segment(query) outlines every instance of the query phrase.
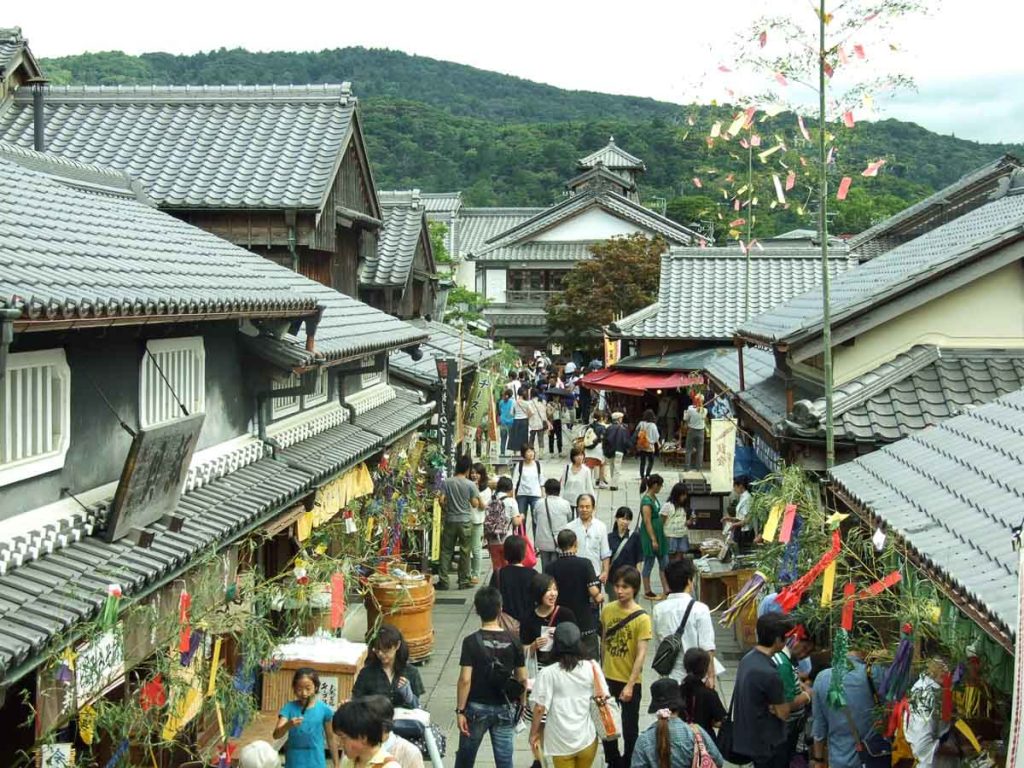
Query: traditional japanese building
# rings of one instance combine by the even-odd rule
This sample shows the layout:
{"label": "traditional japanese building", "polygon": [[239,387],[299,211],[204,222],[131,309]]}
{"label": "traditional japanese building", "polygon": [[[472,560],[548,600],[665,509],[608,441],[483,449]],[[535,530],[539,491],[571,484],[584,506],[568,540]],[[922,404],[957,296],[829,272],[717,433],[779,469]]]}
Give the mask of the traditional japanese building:
{"label": "traditional japanese building", "polygon": [[454,240],[457,256],[475,263],[475,289],[490,301],[484,315],[495,335],[527,351],[557,343],[557,335],[548,332],[546,306],[549,299],[561,292],[566,274],[580,261],[590,258],[590,246],[613,237],[640,233],[663,238],[670,246],[696,245],[703,240],[702,236],[641,205],[637,182],[646,165],[610,140],[606,146],[578,161],[578,174],[567,183],[564,200],[548,208],[462,208],[455,220],[456,233]]}
{"label": "traditional japanese building", "polygon": [[[0,143],[0,517],[0,717],[8,724],[27,720],[22,694],[35,706],[36,730],[26,727],[0,745],[0,763],[13,766],[15,753],[77,712],[72,701],[43,696],[55,671],[45,666],[56,642],[74,642],[75,627],[95,620],[113,583],[129,602],[155,599],[187,574],[200,553],[217,552],[225,581],[234,578],[239,561],[237,542],[255,530],[266,532],[263,567],[272,573],[293,555],[298,522],[310,509],[317,491],[427,422],[434,405],[389,383],[388,362],[391,352],[417,355],[428,333],[159,210],[140,183],[122,172]],[[156,650],[145,627],[123,627],[137,662]],[[117,678],[95,689],[77,691],[79,707]],[[114,670],[123,677],[131,662],[123,660]]]}
{"label": "traditional japanese building", "polygon": [[[914,434],[1024,386],[1024,171],[1011,157],[985,167],[851,241],[853,251],[867,261],[835,277],[830,285],[836,460],[842,462]],[[824,467],[823,310],[821,291],[814,288],[740,324],[734,337],[741,348],[728,361],[720,361],[718,378],[736,383],[740,419],[759,437],[769,467],[781,459],[811,468]],[[756,372],[747,366],[751,345],[771,352],[768,365],[756,364]]]}

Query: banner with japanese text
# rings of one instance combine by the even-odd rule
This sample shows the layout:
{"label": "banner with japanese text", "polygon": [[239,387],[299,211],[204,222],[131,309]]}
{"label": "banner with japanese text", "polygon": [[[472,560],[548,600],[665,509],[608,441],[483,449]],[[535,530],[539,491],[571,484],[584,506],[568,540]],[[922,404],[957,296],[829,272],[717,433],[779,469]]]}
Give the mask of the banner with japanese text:
{"label": "banner with japanese text", "polygon": [[711,419],[711,458],[710,481],[712,493],[722,493],[730,491],[733,485],[736,438],[736,423],[729,419]]}

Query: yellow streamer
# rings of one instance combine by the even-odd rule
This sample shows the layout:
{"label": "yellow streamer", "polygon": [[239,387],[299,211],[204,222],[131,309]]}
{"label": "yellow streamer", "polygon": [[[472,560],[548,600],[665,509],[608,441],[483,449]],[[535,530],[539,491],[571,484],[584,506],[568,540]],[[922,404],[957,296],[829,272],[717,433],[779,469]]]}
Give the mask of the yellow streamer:
{"label": "yellow streamer", "polygon": [[821,601],[821,606],[826,607],[830,605],[832,600],[836,576],[836,569],[837,563],[834,559],[826,568],[823,575],[823,579]]}
{"label": "yellow streamer", "polygon": [[738,135],[746,123],[746,113],[741,113],[731,124],[727,132],[730,136],[734,136]]}
{"label": "yellow streamer", "polygon": [[968,741],[975,750],[977,752],[981,753],[981,746],[975,734],[968,724],[962,720],[956,719],[955,726]]}
{"label": "yellow streamer", "polygon": [[440,558],[441,543],[442,513],[440,500],[435,497],[434,501],[433,512],[431,542],[431,560],[437,562]]}
{"label": "yellow streamer", "polygon": [[769,515],[762,532],[762,537],[765,542],[773,542],[780,523],[783,510],[783,505],[778,503],[771,508]]}
{"label": "yellow streamer", "polygon": [[224,725],[223,717],[221,709],[219,702],[215,703],[215,709],[216,715],[220,736],[222,742],[225,740],[226,736]]}
{"label": "yellow streamer", "polygon": [[92,705],[88,704],[82,707],[78,715],[78,732],[84,744],[88,745],[92,745],[94,738],[97,713]]}
{"label": "yellow streamer", "polygon": [[372,540],[375,528],[375,518],[371,516],[367,518],[365,534],[365,540],[370,543]]}
{"label": "yellow streamer", "polygon": [[211,664],[209,681],[207,691],[207,698],[211,698],[215,695],[216,679],[219,667],[222,644],[223,637],[219,636],[215,639]]}

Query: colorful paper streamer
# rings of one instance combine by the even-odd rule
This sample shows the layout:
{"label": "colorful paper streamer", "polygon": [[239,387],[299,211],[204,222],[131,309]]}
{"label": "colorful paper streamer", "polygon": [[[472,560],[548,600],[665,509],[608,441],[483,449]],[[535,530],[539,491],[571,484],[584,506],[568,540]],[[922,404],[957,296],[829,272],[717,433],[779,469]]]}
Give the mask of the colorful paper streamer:
{"label": "colorful paper streamer", "polygon": [[783,543],[788,543],[792,536],[794,523],[796,518],[797,508],[795,504],[786,504],[785,511],[779,536],[779,541]]}
{"label": "colorful paper streamer", "polygon": [[344,623],[345,605],[345,582],[343,573],[337,572],[332,575],[331,580],[331,629],[336,630],[341,629]]}
{"label": "colorful paper streamer", "polygon": [[855,600],[854,597],[856,588],[854,583],[850,582],[844,585],[844,601],[841,620],[841,627],[848,632],[853,630]]}
{"label": "colorful paper streamer", "polygon": [[216,682],[217,674],[219,669],[223,636],[217,636],[214,642],[207,691],[207,698],[213,698],[216,691]]}
{"label": "colorful paper streamer", "polygon": [[822,591],[820,603],[822,607],[828,607],[832,601],[836,576],[837,562],[833,561],[826,568],[823,575]]}
{"label": "colorful paper streamer", "polygon": [[777,502],[771,509],[762,532],[762,537],[765,542],[770,542],[774,541],[780,523],[783,510],[783,505]]}

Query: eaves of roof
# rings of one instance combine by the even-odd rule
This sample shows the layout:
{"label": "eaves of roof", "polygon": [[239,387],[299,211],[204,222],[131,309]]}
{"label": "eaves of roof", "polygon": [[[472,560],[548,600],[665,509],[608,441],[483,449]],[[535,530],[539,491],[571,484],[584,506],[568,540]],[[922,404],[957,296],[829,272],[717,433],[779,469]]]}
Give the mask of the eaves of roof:
{"label": "eaves of roof", "polygon": [[1019,524],[1024,498],[1024,454],[1017,448],[1024,443],[1024,390],[1019,390],[829,471],[835,484],[862,513],[885,524],[890,532],[900,537],[945,590],[950,591],[993,622],[1001,633],[1012,640],[1016,632],[1020,599],[1017,593],[1017,554],[1011,546],[1012,529]]}

